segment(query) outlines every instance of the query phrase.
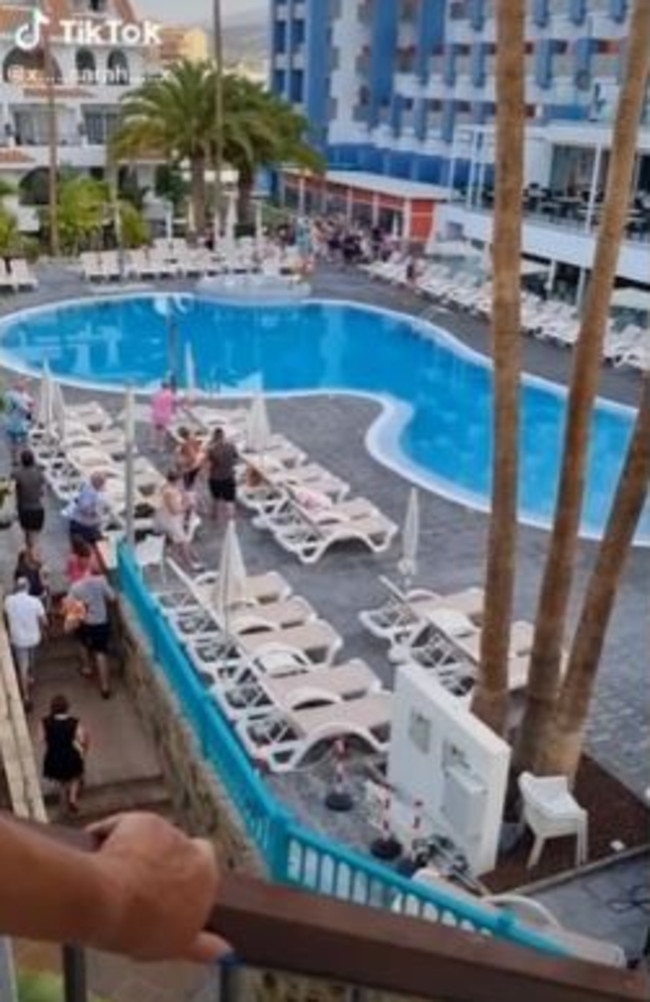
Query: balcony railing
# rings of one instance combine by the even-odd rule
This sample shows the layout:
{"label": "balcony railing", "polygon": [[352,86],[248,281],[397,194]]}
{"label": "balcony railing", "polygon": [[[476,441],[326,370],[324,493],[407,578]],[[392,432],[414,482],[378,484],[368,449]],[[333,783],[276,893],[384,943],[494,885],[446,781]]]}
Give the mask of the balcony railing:
{"label": "balcony railing", "polygon": [[480,901],[460,903],[454,895],[412,881],[374,860],[308,829],[298,822],[274,796],[254,769],[230,727],[192,669],[182,645],[171,629],[158,602],[142,578],[142,574],[125,547],[120,547],[118,563],[119,591],[128,601],[165,680],[179,702],[196,737],[203,759],[216,774],[238,812],[245,830],[262,856],[273,879],[326,896],[339,898],[378,909],[395,909],[411,915],[427,915],[442,924],[470,929],[487,937],[507,940],[553,955],[564,955],[566,950],[550,937],[517,920],[513,915],[495,917]]}
{"label": "balcony railing", "polygon": [[[285,887],[273,885],[240,874],[226,873],[207,928],[230,942],[237,954],[220,971],[220,1002],[244,1002],[253,996],[241,988],[239,974],[247,971],[274,972],[352,989],[345,998],[362,999],[365,988],[395,996],[450,1002],[569,1002],[639,1002],[648,998],[648,977],[640,971],[624,971],[582,961],[549,957],[476,934],[331,899],[323,899]],[[88,1002],[87,983],[83,951],[69,946],[63,952],[64,1002]],[[92,840],[82,833],[46,827],[43,832],[86,851],[92,851]]]}

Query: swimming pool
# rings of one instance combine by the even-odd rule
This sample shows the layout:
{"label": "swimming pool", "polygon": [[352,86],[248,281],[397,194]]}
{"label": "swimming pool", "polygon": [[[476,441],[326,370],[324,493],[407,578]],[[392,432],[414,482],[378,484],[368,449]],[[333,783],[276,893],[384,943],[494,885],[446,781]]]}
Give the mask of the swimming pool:
{"label": "swimming pool", "polygon": [[[487,509],[490,487],[492,385],[490,363],[439,328],[403,315],[343,303],[311,302],[302,305],[261,307],[222,303],[183,294],[171,296],[143,295],[70,303],[28,311],[5,319],[0,325],[2,361],[39,372],[45,358],[60,379],[115,387],[131,380],[140,389],[153,386],[174,366],[182,386],[186,345],[191,344],[199,385],[205,390],[234,395],[262,390],[269,393],[340,391],[377,396],[388,405],[370,432],[367,443],[379,459],[432,490],[476,508]],[[522,521],[547,527],[552,516],[564,419],[563,390],[540,379],[525,377],[521,439],[520,517]],[[628,408],[600,400],[593,422],[589,475],[582,530],[585,535],[598,536],[602,532],[631,429],[634,413]],[[650,544],[650,511],[646,509],[640,539]]]}

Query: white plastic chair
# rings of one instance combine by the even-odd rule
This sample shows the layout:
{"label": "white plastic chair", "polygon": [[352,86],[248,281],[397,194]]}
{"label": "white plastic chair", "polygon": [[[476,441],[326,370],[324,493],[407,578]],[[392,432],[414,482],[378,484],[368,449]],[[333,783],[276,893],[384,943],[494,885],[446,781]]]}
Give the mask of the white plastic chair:
{"label": "white plastic chair", "polygon": [[134,553],[137,564],[141,570],[151,567],[156,567],[160,573],[162,582],[166,582],[165,546],[166,542],[165,536],[160,534],[150,534],[136,544]]}
{"label": "white plastic chair", "polygon": [[537,777],[528,772],[523,772],[519,778],[519,787],[523,798],[524,808],[524,819],[536,837],[527,864],[528,869],[535,866],[539,861],[546,840],[551,838],[575,835],[576,841],[575,865],[578,866],[587,861],[588,847],[588,814],[578,803],[569,791],[567,778],[563,776]]}

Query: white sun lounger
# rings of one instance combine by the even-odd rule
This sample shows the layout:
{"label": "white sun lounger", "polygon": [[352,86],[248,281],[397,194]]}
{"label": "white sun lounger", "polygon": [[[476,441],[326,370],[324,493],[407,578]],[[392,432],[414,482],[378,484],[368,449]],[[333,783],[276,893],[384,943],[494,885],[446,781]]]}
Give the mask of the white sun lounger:
{"label": "white sun lounger", "polygon": [[250,758],[276,773],[290,772],[299,767],[310,754],[323,744],[329,744],[338,739],[355,739],[368,749],[383,756],[388,750],[392,701],[391,693],[374,693],[361,698],[313,708],[277,712],[258,719],[245,719],[236,724],[236,732]]}
{"label": "white sun lounger", "polygon": [[381,514],[377,513],[363,518],[328,524],[322,526],[303,515],[301,523],[275,532],[274,537],[285,550],[296,555],[305,564],[312,564],[317,562],[329,548],[337,544],[361,543],[374,553],[382,553],[388,549],[398,530],[397,526]]}
{"label": "white sun lounger", "polygon": [[381,689],[381,682],[365,662],[357,659],[340,665],[276,677],[264,673],[250,676],[246,681],[221,685],[217,683],[209,690],[227,717],[233,721],[249,717],[260,717],[276,711],[289,712],[310,706],[333,704],[361,697]]}
{"label": "white sun lounger", "polygon": [[233,637],[273,629],[280,630],[298,626],[316,620],[317,614],[311,605],[304,599],[296,596],[277,603],[268,603],[263,606],[239,608],[232,610],[228,615],[226,624],[217,619],[216,611],[209,608],[209,602],[193,609],[184,606],[176,611],[168,610],[168,617],[182,633],[185,638],[221,627],[226,628]]}
{"label": "white sun lounger", "polygon": [[[168,559],[168,565],[185,590],[180,593],[174,592],[167,596],[165,607],[170,610],[187,607],[195,604],[208,610],[212,611],[214,591],[219,578],[219,571],[206,571],[192,578],[174,560]],[[259,575],[247,575],[244,599],[237,609],[245,608],[260,612],[266,605],[272,605],[286,601],[292,593],[291,585],[277,572],[267,572]],[[173,601],[170,595],[179,595],[178,599]]]}
{"label": "white sun lounger", "polygon": [[427,589],[413,589],[407,592],[402,591],[387,578],[380,577],[380,581],[389,592],[389,596],[385,602],[376,609],[359,612],[360,623],[373,635],[394,643],[417,623],[442,608],[452,609],[463,613],[471,620],[479,622],[482,614],[485,597],[483,588],[473,587],[457,592],[444,595]]}
{"label": "white sun lounger", "polygon": [[363,518],[372,518],[381,514],[376,506],[365,498],[359,497],[335,503],[321,504],[316,507],[307,507],[302,503],[292,490],[288,495],[286,504],[270,511],[263,511],[252,520],[256,528],[283,533],[290,530],[293,525],[301,526],[306,519],[319,526],[345,523]]}

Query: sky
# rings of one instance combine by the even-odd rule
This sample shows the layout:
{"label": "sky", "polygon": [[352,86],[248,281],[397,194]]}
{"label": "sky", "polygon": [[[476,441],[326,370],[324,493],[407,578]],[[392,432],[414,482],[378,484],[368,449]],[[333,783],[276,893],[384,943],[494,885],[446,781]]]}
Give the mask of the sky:
{"label": "sky", "polygon": [[[212,0],[178,0],[134,0],[134,6],[139,14],[171,23],[201,23],[210,22],[212,17]],[[224,18],[229,18],[236,12],[246,14],[259,12],[261,23],[265,20],[269,7],[269,0],[222,0],[222,9]]]}

